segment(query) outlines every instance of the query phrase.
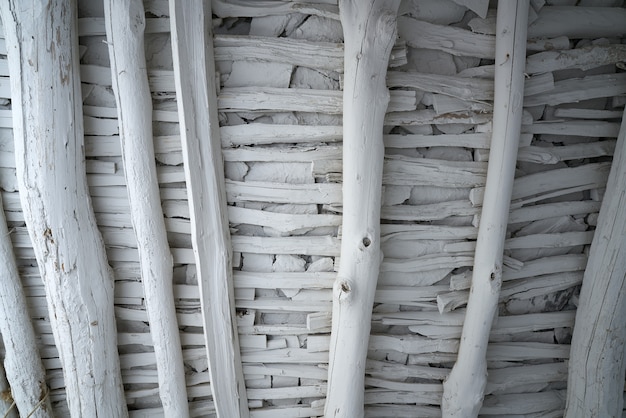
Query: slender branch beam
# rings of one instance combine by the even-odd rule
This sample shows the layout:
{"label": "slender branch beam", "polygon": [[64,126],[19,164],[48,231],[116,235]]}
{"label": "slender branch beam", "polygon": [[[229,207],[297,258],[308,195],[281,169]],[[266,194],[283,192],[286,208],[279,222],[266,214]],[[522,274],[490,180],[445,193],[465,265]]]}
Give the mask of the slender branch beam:
{"label": "slender branch beam", "polygon": [[152,126],[152,105],[145,62],[144,41],[145,16],[142,0],[104,0],[105,21],[111,66],[112,84],[117,103],[121,148],[128,193],[131,219],[137,241],[146,306],[157,364],[159,392],[165,415],[173,417],[189,417],[183,359],[173,293],[173,260],[167,238],[158,185],[154,152]]}
{"label": "slender branch beam", "polygon": [[396,16],[400,1],[371,0],[367,1],[341,0],[339,4],[345,42],[343,120],[344,135],[343,174],[343,235],[341,247],[341,264],[333,290],[333,307],[328,388],[325,409],[325,417],[359,417],[364,415],[364,375],[370,329],[370,321],[381,258],[380,245],[380,220],[382,173],[384,153],[383,132],[384,117],[389,101],[389,94],[386,84],[386,74],[389,56],[396,38]]}
{"label": "slender branch beam", "polygon": [[0,2],[0,13],[6,33],[11,89],[17,177],[24,216],[45,288],[53,333],[62,366],[69,410],[73,417],[124,417],[128,415],[123,391],[117,347],[117,336],[113,305],[113,277],[90,202],[85,173],[82,103],[80,82],[75,2],[67,0],[51,0],[45,8],[37,0],[11,0]]}
{"label": "slender branch beam", "polygon": [[14,409],[15,405],[13,401],[11,389],[9,384],[6,378],[5,370],[2,364],[0,364],[0,407],[3,412],[4,410],[4,418],[18,418],[19,412]]}
{"label": "slender branch beam", "polygon": [[626,235],[626,145],[626,112],[623,117],[615,154],[596,228],[583,281],[572,341],[568,376],[566,417],[582,417],[620,416],[622,412],[625,371],[626,323],[624,319],[626,312],[626,243],[623,239]]}
{"label": "slender branch beam", "polygon": [[[18,271],[11,240],[0,195],[0,266],[4,266],[0,271],[0,331],[5,349],[4,366],[7,378],[11,386],[11,394],[21,415],[27,416],[34,411],[32,417],[43,418],[52,416],[51,404],[47,395],[47,386],[45,378],[45,372],[38,349],[35,334],[27,307],[26,299]],[[47,401],[40,407],[36,408],[37,404],[45,397]]]}
{"label": "slender branch beam", "polygon": [[175,78],[185,176],[188,192],[190,219],[196,269],[201,300],[202,316],[205,333],[209,371],[214,404],[218,417],[249,417],[247,397],[241,362],[235,311],[232,269],[232,251],[226,203],[226,193],[217,108],[216,82],[213,52],[212,17],[210,2],[203,0],[170,0],[170,15]]}
{"label": "slender branch beam", "polygon": [[520,136],[523,100],[525,53],[529,0],[506,1],[499,1],[497,11],[495,74],[495,87],[493,129],[482,214],[476,246],[472,283],[457,361],[444,385],[442,408],[443,417],[476,417],[481,407],[487,380],[486,354],[490,330],[497,308],[502,280],[502,258]]}

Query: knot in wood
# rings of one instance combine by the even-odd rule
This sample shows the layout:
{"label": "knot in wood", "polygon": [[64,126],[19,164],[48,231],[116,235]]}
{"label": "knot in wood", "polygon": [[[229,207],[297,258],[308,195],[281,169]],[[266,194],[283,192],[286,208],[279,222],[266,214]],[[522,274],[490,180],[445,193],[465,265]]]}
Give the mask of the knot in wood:
{"label": "knot in wood", "polygon": [[335,297],[340,301],[338,302],[344,302],[349,301],[352,297],[353,291],[352,293],[352,288],[351,281],[347,279],[339,279],[335,282],[334,289],[334,293]]}

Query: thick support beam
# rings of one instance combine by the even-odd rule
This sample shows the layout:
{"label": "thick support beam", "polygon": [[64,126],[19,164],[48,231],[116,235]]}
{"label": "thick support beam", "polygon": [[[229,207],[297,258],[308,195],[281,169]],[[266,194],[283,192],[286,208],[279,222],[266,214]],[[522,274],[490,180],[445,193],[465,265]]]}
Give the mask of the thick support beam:
{"label": "thick support beam", "polygon": [[11,0],[0,2],[0,13],[6,33],[11,88],[17,177],[24,216],[45,288],[52,328],[63,371],[69,409],[72,417],[124,417],[128,414],[124,397],[117,347],[117,336],[113,305],[113,274],[108,264],[103,244],[90,202],[85,173],[82,102],[81,97],[75,2],[68,0],[51,0],[44,8],[38,0]]}
{"label": "thick support beam", "polygon": [[486,354],[490,330],[497,308],[502,280],[502,264],[504,243],[507,226],[521,126],[524,85],[525,46],[529,0],[503,1],[498,2],[497,15],[495,89],[492,137],[484,200],[475,254],[472,283],[457,361],[444,385],[442,412],[444,417],[476,417],[482,404],[487,378]]}
{"label": "thick support beam", "polygon": [[121,146],[130,207],[130,214],[137,241],[146,306],[157,364],[159,391],[165,416],[185,417],[189,415],[184,366],[173,292],[173,261],[167,238],[157,178],[152,129],[152,105],[145,60],[144,43],[145,16],[142,0],[104,0],[105,21],[111,68],[113,90],[116,98]]}
{"label": "thick support beam", "polygon": [[615,154],[596,228],[582,285],[571,347],[567,393],[566,417],[610,417],[622,415],[625,372],[626,324],[626,244],[624,238],[626,234],[626,192],[626,112],[623,116]]}
{"label": "thick support beam", "polygon": [[240,417],[245,418],[249,416],[247,397],[241,362],[237,328],[235,319],[232,268],[232,251],[226,201],[226,193],[217,108],[215,68],[213,54],[212,18],[210,0],[170,0],[170,15],[175,78],[185,176],[188,194],[192,238],[197,276],[201,299],[202,315],[206,341],[208,365],[215,408],[219,417]]}
{"label": "thick support beam", "polygon": [[4,367],[7,379],[11,386],[11,394],[18,410],[22,416],[27,416],[33,411],[32,417],[42,418],[51,417],[52,413],[45,376],[45,371],[38,351],[37,342],[26,303],[26,299],[18,271],[9,230],[8,230],[1,197],[0,198],[0,266],[4,266],[0,271],[0,328],[0,332],[5,348]]}
{"label": "thick support beam", "polygon": [[380,219],[382,176],[384,149],[382,128],[389,98],[385,80],[389,55],[396,38],[396,16],[400,1],[371,0],[367,1],[341,0],[339,4],[345,42],[345,55],[343,117],[344,138],[343,169],[343,235],[341,249],[341,264],[333,291],[333,309],[328,386],[325,417],[359,417],[364,415],[364,375],[370,329],[370,321],[381,258],[380,245]]}

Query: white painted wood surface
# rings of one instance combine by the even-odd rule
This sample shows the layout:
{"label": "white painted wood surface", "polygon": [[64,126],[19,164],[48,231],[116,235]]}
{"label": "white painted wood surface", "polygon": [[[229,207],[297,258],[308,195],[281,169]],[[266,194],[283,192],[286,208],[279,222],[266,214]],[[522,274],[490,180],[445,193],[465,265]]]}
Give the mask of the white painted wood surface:
{"label": "white painted wood surface", "polygon": [[170,0],[174,69],[186,182],[188,190],[189,210],[193,248],[202,309],[202,315],[213,399],[218,417],[249,417],[247,394],[242,370],[237,325],[235,319],[235,306],[232,269],[232,253],[226,199],[224,172],[221,151],[221,140],[218,120],[212,30],[212,16],[210,3],[202,0]]}
{"label": "white painted wood surface", "polygon": [[626,208],[626,122],[624,114],[615,154],[589,255],[589,259],[583,280],[572,341],[567,392],[566,417],[601,417],[618,416],[622,415],[625,370],[626,324],[624,320],[626,313],[626,219],[624,215]]}
{"label": "white painted wood surface", "polygon": [[[0,330],[4,347],[4,370],[11,387],[11,394],[17,409],[22,416],[27,416],[32,412],[32,417],[41,418],[53,416],[45,377],[45,373],[37,345],[37,341],[27,308],[26,300],[13,251],[10,232],[7,227],[1,196],[0,198],[0,265],[4,266],[0,271]],[[43,398],[42,405],[38,405]]]}
{"label": "white painted wood surface", "polygon": [[522,116],[526,35],[529,0],[514,1],[499,1],[497,12],[495,92],[493,130],[484,199],[474,261],[472,284],[457,361],[444,385],[442,411],[443,417],[476,417],[481,407],[487,380],[486,354],[491,326],[496,313],[502,280],[502,257],[519,140]]}
{"label": "white painted wood surface", "polygon": [[325,407],[325,417],[352,417],[363,416],[364,372],[370,329],[370,321],[381,255],[380,250],[380,216],[382,173],[384,150],[382,131],[389,95],[385,82],[388,58],[396,37],[396,15],[400,1],[372,0],[366,3],[349,0],[339,2],[345,43],[343,121],[344,132],[343,187],[344,196],[341,259],[338,277],[333,290],[333,312],[327,397]]}
{"label": "white painted wood surface", "polygon": [[124,397],[117,348],[116,326],[113,309],[113,278],[90,203],[86,181],[83,142],[82,104],[79,75],[75,4],[64,0],[53,1],[44,10],[38,1],[19,1],[0,2],[0,11],[6,34],[13,109],[16,165],[22,208],[46,291],[52,329],[62,365],[68,406],[72,416],[124,417],[128,415]]}
{"label": "white painted wood surface", "polygon": [[170,250],[161,205],[154,153],[152,129],[152,103],[145,63],[144,41],[145,13],[141,0],[106,0],[104,4],[105,20],[111,67],[112,84],[117,106],[121,147],[129,204],[130,215],[137,243],[146,305],[159,378],[159,395],[166,416],[189,417],[184,367],[173,293],[173,259]]}

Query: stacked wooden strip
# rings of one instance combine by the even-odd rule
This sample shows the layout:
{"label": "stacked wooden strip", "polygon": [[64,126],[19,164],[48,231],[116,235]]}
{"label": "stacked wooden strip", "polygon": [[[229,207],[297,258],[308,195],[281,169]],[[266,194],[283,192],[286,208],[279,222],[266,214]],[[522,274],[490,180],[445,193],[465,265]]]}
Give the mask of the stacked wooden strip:
{"label": "stacked wooden strip", "polygon": [[[342,139],[341,117],[342,107],[341,76],[343,69],[343,50],[341,26],[338,21],[319,16],[287,15],[261,17],[251,14],[250,28],[246,34],[237,33],[231,21],[216,29],[216,64],[221,74],[221,90],[218,97],[230,223],[235,260],[234,280],[244,374],[252,417],[321,416],[326,393],[328,342],[320,351],[315,343],[315,337],[329,338],[331,314],[331,293],[339,254],[341,215],[336,210],[342,203],[341,179]],[[398,109],[416,109],[416,94],[397,92],[391,100]],[[287,24],[281,31],[273,26]]]}

